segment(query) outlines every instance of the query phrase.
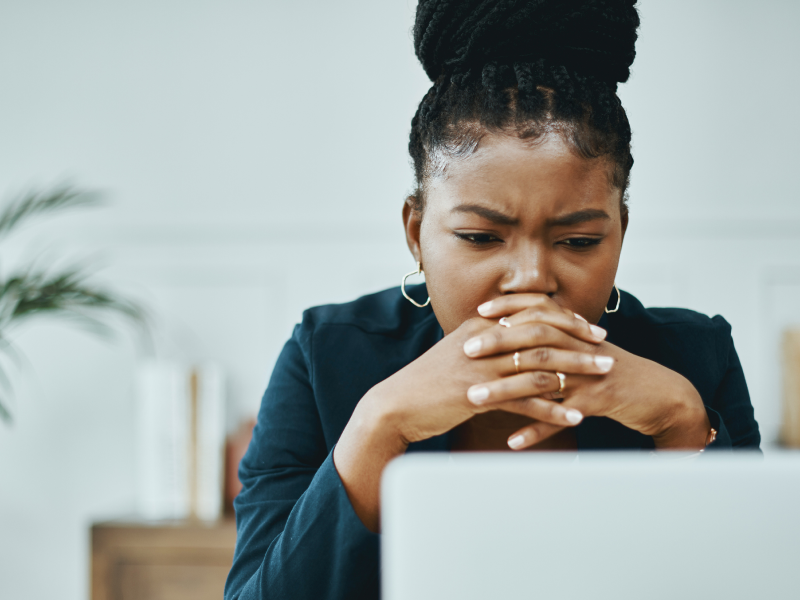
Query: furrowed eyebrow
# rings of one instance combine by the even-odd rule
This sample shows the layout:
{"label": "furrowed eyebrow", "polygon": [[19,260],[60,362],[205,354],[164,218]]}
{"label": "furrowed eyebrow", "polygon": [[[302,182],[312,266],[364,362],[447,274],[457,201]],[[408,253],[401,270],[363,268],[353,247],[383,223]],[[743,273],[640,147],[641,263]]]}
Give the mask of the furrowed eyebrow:
{"label": "furrowed eyebrow", "polygon": [[605,211],[597,209],[586,209],[548,220],[547,225],[551,227],[560,227],[571,226],[600,219],[609,221],[610,217]]}
{"label": "furrowed eyebrow", "polygon": [[519,224],[519,219],[512,217],[500,212],[480,205],[468,204],[463,204],[453,208],[451,212],[473,213],[494,223],[501,225],[506,225],[511,226]]}

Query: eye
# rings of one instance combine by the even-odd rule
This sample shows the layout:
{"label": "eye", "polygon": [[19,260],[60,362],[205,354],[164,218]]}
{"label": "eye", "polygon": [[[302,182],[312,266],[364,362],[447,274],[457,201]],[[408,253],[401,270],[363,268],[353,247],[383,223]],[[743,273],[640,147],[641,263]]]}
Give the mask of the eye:
{"label": "eye", "polygon": [[578,237],[568,238],[559,242],[571,248],[578,250],[588,249],[590,247],[598,245],[602,240],[602,238]]}
{"label": "eye", "polygon": [[483,233],[455,233],[456,237],[467,242],[472,245],[477,246],[482,246],[498,242],[502,242],[502,240],[493,234]]}

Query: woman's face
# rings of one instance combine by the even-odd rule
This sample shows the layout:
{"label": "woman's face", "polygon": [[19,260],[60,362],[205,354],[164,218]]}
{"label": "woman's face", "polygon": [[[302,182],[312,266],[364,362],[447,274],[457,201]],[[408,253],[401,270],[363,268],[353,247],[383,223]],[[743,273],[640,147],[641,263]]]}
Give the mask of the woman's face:
{"label": "woman's face", "polygon": [[610,186],[607,163],[602,159],[589,160],[576,156],[557,135],[550,135],[533,144],[506,135],[488,135],[481,140],[478,150],[467,158],[449,161],[445,174],[428,183],[423,217],[406,204],[403,211],[409,249],[422,264],[432,307],[446,335],[468,319],[477,316],[477,306],[507,293],[547,293],[559,306],[566,307],[595,324],[599,320],[612,291],[627,220],[620,214],[620,191]]}

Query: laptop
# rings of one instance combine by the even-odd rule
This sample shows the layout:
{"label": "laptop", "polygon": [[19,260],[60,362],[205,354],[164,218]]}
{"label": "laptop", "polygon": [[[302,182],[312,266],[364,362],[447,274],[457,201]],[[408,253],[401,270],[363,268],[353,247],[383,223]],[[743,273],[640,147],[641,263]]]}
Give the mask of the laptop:
{"label": "laptop", "polygon": [[708,452],[694,458],[675,453],[556,453],[484,454],[477,453],[409,454],[390,463],[382,480],[382,600],[604,599],[800,599],[800,453],[745,454]]}

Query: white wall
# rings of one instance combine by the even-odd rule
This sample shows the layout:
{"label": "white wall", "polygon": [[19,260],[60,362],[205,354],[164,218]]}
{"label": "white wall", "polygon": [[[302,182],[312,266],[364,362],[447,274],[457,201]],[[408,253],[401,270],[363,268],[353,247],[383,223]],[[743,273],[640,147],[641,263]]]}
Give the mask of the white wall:
{"label": "white wall", "polygon": [[[14,256],[55,246],[60,254],[100,256],[106,280],[148,301],[159,312],[158,354],[189,359],[217,359],[227,367],[231,380],[231,423],[255,409],[277,353],[304,306],[346,300],[396,283],[411,266],[400,228],[400,204],[412,181],[405,154],[409,121],[428,84],[410,46],[413,1],[292,2],[144,0],[134,3],[30,0],[0,3],[0,190],[8,192],[66,177],[108,190],[112,201],[106,209],[59,218],[18,238],[0,259],[3,269]],[[730,320],[767,443],[775,439],[780,414],[776,338],[782,326],[800,319],[800,208],[791,168],[797,163],[800,120],[796,108],[799,4],[793,1],[643,0],[643,22],[633,78],[621,91],[633,124],[636,162],[631,192],[632,220],[621,266],[619,283],[651,305],[683,305]],[[128,513],[134,509],[133,375],[140,348],[126,336],[109,345],[63,324],[38,324],[19,330],[17,339],[31,365],[18,379],[15,424],[0,427],[0,597],[77,599],[88,597],[88,525],[92,520]]]}

